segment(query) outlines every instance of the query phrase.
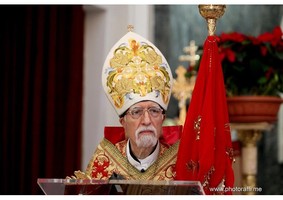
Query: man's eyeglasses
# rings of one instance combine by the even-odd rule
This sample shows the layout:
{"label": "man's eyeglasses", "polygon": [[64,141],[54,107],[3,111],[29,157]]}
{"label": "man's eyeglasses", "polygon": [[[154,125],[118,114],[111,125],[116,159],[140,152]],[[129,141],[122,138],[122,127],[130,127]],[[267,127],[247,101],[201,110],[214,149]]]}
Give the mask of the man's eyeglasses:
{"label": "man's eyeglasses", "polygon": [[151,107],[146,109],[140,107],[136,107],[132,109],[127,112],[126,114],[130,114],[133,119],[137,119],[141,117],[143,114],[144,116],[144,112],[147,111],[151,117],[156,118],[160,116],[163,112],[164,111],[160,108],[155,107]]}

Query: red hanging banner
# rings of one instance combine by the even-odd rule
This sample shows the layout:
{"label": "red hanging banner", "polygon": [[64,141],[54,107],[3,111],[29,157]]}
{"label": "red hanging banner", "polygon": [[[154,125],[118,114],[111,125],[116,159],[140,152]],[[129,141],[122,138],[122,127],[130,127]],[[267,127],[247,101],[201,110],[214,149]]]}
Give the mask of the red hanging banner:
{"label": "red hanging banner", "polygon": [[233,157],[233,153],[228,115],[226,96],[221,65],[218,53],[217,36],[208,36],[204,44],[204,50],[191,100],[185,122],[179,148],[176,166],[176,180],[197,180],[201,182],[204,188],[205,194],[232,194],[231,189],[234,183],[234,175],[232,167]]}

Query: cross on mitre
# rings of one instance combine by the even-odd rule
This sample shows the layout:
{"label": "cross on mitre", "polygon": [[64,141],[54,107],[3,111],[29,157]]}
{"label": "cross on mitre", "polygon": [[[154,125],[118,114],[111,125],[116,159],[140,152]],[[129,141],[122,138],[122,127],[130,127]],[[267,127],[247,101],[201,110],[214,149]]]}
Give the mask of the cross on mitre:
{"label": "cross on mitre", "polygon": [[127,26],[128,31],[131,32],[134,30],[134,26],[130,24]]}

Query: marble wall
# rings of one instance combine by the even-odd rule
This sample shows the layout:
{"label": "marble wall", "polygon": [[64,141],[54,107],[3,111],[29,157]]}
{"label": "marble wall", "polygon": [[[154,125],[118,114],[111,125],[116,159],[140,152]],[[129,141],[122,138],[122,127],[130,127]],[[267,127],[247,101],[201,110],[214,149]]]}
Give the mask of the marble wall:
{"label": "marble wall", "polygon": [[[188,45],[191,40],[195,40],[197,46],[201,46],[205,40],[207,35],[206,20],[199,14],[198,5],[155,5],[155,44],[163,53],[167,60],[172,70],[173,76],[176,77],[175,70],[179,65],[188,66],[188,63],[179,62],[178,57],[184,54],[183,48]],[[235,31],[256,36],[267,31],[271,31],[274,27],[278,25],[282,27],[283,15],[283,5],[226,5],[226,12],[217,22],[217,26],[216,33]],[[265,134],[259,143],[258,164],[258,186],[263,188],[262,194],[283,194],[283,165],[278,162],[277,156],[278,152],[277,143],[277,129],[278,125],[276,124],[273,130],[269,133]],[[178,107],[177,100],[172,97],[168,108],[168,117],[173,118],[178,116]]]}

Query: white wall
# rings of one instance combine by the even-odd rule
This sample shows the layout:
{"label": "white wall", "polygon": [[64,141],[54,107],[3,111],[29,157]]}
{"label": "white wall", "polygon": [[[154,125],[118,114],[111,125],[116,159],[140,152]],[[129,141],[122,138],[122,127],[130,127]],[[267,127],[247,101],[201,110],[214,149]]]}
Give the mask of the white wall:
{"label": "white wall", "polygon": [[82,166],[81,170],[85,170],[90,159],[95,149],[103,137],[104,126],[119,126],[118,116],[104,93],[101,81],[102,68],[104,63],[104,60],[112,47],[119,39],[127,33],[127,26],[130,24],[134,25],[134,32],[146,38],[153,43],[153,7],[145,5],[90,5],[84,7],[85,13],[85,35],[84,48],[83,101],[83,147]]}

